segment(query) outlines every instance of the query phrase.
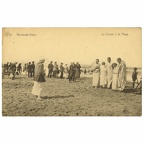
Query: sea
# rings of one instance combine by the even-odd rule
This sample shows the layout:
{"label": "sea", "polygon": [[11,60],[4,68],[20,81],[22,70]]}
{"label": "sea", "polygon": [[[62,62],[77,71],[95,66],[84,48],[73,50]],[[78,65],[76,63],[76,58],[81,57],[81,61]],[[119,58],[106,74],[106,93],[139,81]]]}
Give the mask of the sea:
{"label": "sea", "polygon": [[[128,82],[132,82],[132,75],[134,68],[135,67],[127,67],[126,72],[126,77]],[[140,80],[142,77],[142,68],[137,68],[138,76],[137,74],[138,80],[139,83],[140,81]],[[87,73],[85,76],[82,72],[81,76],[92,77],[92,73]],[[86,69],[87,68],[82,68],[82,70]]]}
{"label": "sea", "polygon": [[[132,73],[134,68],[132,67],[127,67],[126,71],[127,73],[126,72],[127,80],[128,82],[132,82]],[[138,83],[142,77],[142,68],[137,68],[138,76],[137,75],[138,79]],[[83,72],[82,71],[81,76],[84,77],[92,77],[92,73],[87,73],[85,76]],[[49,68],[45,67],[46,76],[48,73],[48,69]],[[80,68],[83,70],[88,68],[82,68],[84,67]]]}
{"label": "sea", "polygon": [[[126,71],[127,73],[127,81],[132,81],[132,73],[134,68],[130,67],[128,67]],[[138,83],[142,77],[142,68],[137,68],[138,76],[137,74],[138,79]]]}

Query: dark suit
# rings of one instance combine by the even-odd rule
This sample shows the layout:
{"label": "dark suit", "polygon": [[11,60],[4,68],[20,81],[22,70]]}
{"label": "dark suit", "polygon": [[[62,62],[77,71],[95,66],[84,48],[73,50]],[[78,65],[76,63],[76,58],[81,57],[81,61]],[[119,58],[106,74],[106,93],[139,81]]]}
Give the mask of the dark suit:
{"label": "dark suit", "polygon": [[32,77],[32,72],[31,74],[32,66],[30,63],[27,67],[28,73],[28,77]]}
{"label": "dark suit", "polygon": [[35,69],[35,64],[31,64],[31,77],[34,77]]}
{"label": "dark suit", "polygon": [[51,62],[48,66],[48,71],[49,69],[48,73],[48,77],[51,78],[52,76],[53,68],[53,64]]}
{"label": "dark suit", "polygon": [[64,78],[63,77],[64,68],[61,64],[60,69],[60,74],[61,72],[60,77],[60,78]]}
{"label": "dark suit", "polygon": [[16,78],[15,77],[16,66],[17,65],[12,63],[9,68],[9,72],[13,75],[12,79]]}
{"label": "dark suit", "polygon": [[69,83],[72,79],[74,82],[75,78],[75,64],[71,64],[69,68]]}

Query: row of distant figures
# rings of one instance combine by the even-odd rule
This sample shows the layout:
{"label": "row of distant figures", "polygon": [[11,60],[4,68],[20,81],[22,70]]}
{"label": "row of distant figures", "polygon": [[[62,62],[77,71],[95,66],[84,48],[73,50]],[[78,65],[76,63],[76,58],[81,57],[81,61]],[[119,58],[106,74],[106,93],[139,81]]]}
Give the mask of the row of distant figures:
{"label": "row of distant figures", "polygon": [[[3,73],[3,78],[11,78],[16,76],[17,75],[24,75],[30,77],[34,77],[34,72],[29,72],[25,70],[26,71],[19,71],[11,72],[7,70]],[[53,72],[51,77],[58,78],[64,78],[68,78],[69,74],[69,73],[64,71],[63,74],[63,76],[61,77],[61,72],[56,73],[54,77],[54,73]],[[45,71],[45,76],[50,77],[49,74],[49,72],[47,71]]]}

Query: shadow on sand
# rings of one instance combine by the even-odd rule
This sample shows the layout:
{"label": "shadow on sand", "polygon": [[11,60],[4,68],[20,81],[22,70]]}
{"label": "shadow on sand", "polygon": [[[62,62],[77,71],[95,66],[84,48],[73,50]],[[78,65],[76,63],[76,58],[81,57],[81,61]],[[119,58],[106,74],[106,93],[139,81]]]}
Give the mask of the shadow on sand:
{"label": "shadow on sand", "polygon": [[74,95],[65,96],[61,96],[57,95],[55,96],[44,96],[40,98],[45,99],[52,99],[63,98],[67,98],[74,97]]}
{"label": "shadow on sand", "polygon": [[127,93],[136,94],[141,95],[141,93],[142,95],[141,90],[136,90],[131,87],[128,86],[126,87],[125,88],[122,92]]}
{"label": "shadow on sand", "polygon": [[125,87],[126,88],[122,91],[125,93],[134,93],[136,91],[131,87],[127,87],[129,86]]}

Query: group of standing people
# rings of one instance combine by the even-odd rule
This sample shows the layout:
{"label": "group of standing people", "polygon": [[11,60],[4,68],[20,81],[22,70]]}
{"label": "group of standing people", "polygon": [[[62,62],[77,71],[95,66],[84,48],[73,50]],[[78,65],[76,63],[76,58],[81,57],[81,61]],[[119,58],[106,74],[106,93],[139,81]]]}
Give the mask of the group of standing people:
{"label": "group of standing people", "polygon": [[29,78],[32,77],[34,77],[35,69],[35,65],[34,61],[32,62],[30,62],[26,64],[24,64],[23,68],[20,62],[19,64],[16,62],[12,63],[11,61],[10,63],[8,62],[2,66],[3,72],[2,71],[4,77],[5,74],[9,75],[10,79],[14,80],[16,75],[20,75],[22,72],[26,74],[26,76],[27,74]]}
{"label": "group of standing people", "polygon": [[21,63],[18,64],[17,62],[13,63],[9,62],[11,63],[8,62],[2,66],[2,70],[3,68],[2,72],[3,76],[5,74],[9,75],[9,77],[13,80],[14,80],[16,73],[17,75],[21,74],[22,70],[22,68]]}
{"label": "group of standing people", "polygon": [[[62,62],[60,66],[59,67],[56,61],[53,65],[53,62],[51,61],[48,65],[48,78],[53,78],[51,77],[55,78],[59,78],[57,77],[63,78],[63,74],[65,69],[63,65],[63,64]],[[60,77],[59,75],[60,73]]]}
{"label": "group of standing people", "polygon": [[102,87],[105,88],[116,90],[123,91],[126,85],[126,65],[124,61],[120,58],[117,59],[117,63],[113,63],[112,64],[111,59],[109,56],[107,59],[107,63],[103,62],[100,65],[99,60],[100,59],[96,59],[95,64],[94,62],[92,66],[93,74],[93,81],[92,86],[96,88]]}
{"label": "group of standing people", "polygon": [[23,72],[28,75],[29,78],[34,77],[35,71],[35,65],[34,61],[32,62],[30,62],[24,65],[23,68]]}
{"label": "group of standing people", "polygon": [[[48,78],[57,78],[58,76],[59,71],[60,73],[60,78],[63,78],[63,74],[66,73],[67,75],[67,77],[65,78],[69,79],[69,82],[74,81],[77,79],[75,78],[80,78],[80,69],[81,67],[79,63],[77,61],[76,65],[73,61],[69,67],[68,68],[67,63],[64,68],[63,64],[62,62],[59,68],[56,62],[55,61],[54,66],[52,60],[48,65]],[[45,59],[41,59],[37,64],[35,70],[34,81],[34,85],[32,90],[32,94],[37,96],[37,99],[41,99],[41,95],[43,87],[44,87],[43,85],[46,80],[45,79],[45,75],[46,75],[45,71],[44,66]]]}
{"label": "group of standing people", "polygon": [[56,61],[53,65],[53,62],[51,61],[48,65],[48,78],[53,78],[51,77],[55,78],[59,78],[57,77],[61,78],[65,78],[64,77],[70,80],[69,81],[69,82],[74,81],[76,81],[77,78],[80,78],[81,68],[81,66],[78,61],[76,64],[75,62],[71,62],[70,66],[69,67],[66,63],[64,67],[62,62],[59,67]]}

